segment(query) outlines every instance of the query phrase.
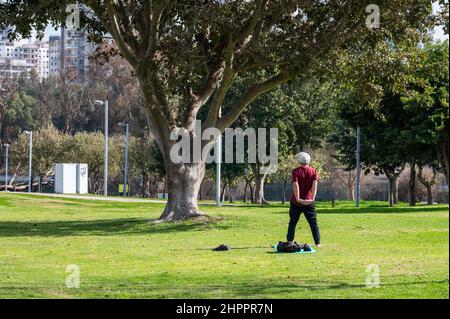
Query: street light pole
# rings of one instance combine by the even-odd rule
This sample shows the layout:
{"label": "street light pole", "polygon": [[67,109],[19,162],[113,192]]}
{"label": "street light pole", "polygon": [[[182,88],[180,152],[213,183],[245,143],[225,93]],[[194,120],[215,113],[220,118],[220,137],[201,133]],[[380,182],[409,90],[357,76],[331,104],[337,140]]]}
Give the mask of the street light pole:
{"label": "street light pole", "polygon": [[360,161],[360,127],[358,123],[357,128],[357,136],[356,155],[356,178],[355,203],[356,207],[359,207],[360,197],[360,176],[361,172]]}
{"label": "street light pole", "polygon": [[5,149],[5,192],[9,191],[8,190],[8,165],[9,147],[9,143],[5,143],[4,145]]}
{"label": "street light pole", "polygon": [[104,132],[105,137],[104,158],[104,195],[107,196],[108,194],[108,133],[109,107],[107,99],[104,103],[105,109],[105,129],[104,127],[105,134]]}
{"label": "street light pole", "polygon": [[[217,152],[216,157],[216,206],[221,206],[221,175],[222,149],[222,135],[220,134],[217,140],[216,149]],[[221,107],[219,110],[219,119],[221,116]]]}
{"label": "street light pole", "polygon": [[97,100],[95,103],[98,105],[100,105],[104,106],[104,159],[104,196],[108,196],[108,126],[109,126],[108,122],[108,118],[109,110],[108,100],[104,101]]}
{"label": "street light pole", "polygon": [[127,123],[119,123],[119,126],[125,127],[126,129],[125,148],[125,163],[124,182],[124,195],[122,196],[126,197],[127,195],[127,191],[129,192],[128,187],[127,189],[128,177],[128,158],[129,138],[129,124]]}
{"label": "street light pole", "polygon": [[28,184],[28,192],[31,193],[32,191],[32,161],[33,143],[33,135],[32,131],[25,131],[24,133],[28,135],[29,137],[29,164],[28,179],[29,177]]}

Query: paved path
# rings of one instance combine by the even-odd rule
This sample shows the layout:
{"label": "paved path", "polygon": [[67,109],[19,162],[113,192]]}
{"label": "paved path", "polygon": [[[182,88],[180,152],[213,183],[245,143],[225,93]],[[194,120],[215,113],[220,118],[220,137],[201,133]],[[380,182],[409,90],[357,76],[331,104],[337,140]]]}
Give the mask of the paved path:
{"label": "paved path", "polygon": [[[10,192],[10,194],[17,194],[39,196],[51,197],[62,198],[74,199],[91,200],[104,201],[123,202],[146,203],[151,203],[166,204],[166,200],[145,199],[133,198],[128,198],[116,196],[98,196],[67,194],[43,193],[32,193],[14,192]],[[239,204],[229,204],[223,203],[222,206],[235,207],[244,206]],[[215,203],[199,203],[199,205],[204,206],[215,206]]]}

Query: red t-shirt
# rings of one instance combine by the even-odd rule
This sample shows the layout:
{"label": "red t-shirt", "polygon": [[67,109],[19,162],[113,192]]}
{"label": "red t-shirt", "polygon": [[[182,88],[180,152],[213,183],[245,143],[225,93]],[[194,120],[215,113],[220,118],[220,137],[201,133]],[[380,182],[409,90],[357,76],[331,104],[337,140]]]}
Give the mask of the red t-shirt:
{"label": "red t-shirt", "polygon": [[[300,166],[292,171],[292,183],[298,182],[299,188],[299,193],[300,199],[309,200],[313,200],[313,195],[311,190],[313,183],[313,181],[318,180],[318,175],[316,169],[309,166]],[[296,204],[295,196],[293,191],[291,199],[292,203]]]}

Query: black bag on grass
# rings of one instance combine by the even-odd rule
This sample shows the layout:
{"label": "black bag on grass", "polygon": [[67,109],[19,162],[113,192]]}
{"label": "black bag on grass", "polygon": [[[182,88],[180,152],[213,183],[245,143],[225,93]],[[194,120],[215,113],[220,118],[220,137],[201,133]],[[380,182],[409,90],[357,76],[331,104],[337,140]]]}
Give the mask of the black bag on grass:
{"label": "black bag on grass", "polygon": [[277,251],[280,252],[287,252],[285,253],[293,252],[299,252],[302,250],[306,252],[311,251],[311,246],[305,243],[299,244],[296,242],[291,243],[289,242],[282,242],[280,241],[277,246]]}
{"label": "black bag on grass", "polygon": [[288,242],[282,242],[280,241],[277,246],[277,251],[280,252],[287,252],[285,253],[293,252],[297,252],[301,251],[300,245],[296,242],[292,243]]}

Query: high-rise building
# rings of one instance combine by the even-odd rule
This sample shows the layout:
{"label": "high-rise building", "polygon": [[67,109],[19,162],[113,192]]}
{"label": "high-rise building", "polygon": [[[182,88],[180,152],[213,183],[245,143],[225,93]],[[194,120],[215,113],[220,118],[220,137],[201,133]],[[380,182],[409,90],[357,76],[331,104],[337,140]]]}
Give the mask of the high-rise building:
{"label": "high-rise building", "polygon": [[32,39],[19,39],[10,41],[7,36],[9,31],[2,31],[0,34],[0,58],[2,58],[1,73],[1,77],[15,77],[22,73],[29,73],[33,70],[35,70],[40,78],[48,77],[49,73],[48,48],[48,43],[35,41]]}
{"label": "high-rise building", "polygon": [[0,58],[0,79],[5,78],[16,78],[23,74],[28,74],[33,70],[34,66],[30,63],[25,60],[21,59],[5,58]]}
{"label": "high-rise building", "polygon": [[60,36],[50,36],[49,39],[49,75],[54,75],[58,73],[60,69],[61,65],[60,56],[60,51],[61,47],[60,40]]}
{"label": "high-rise building", "polygon": [[45,78],[49,76],[49,50],[48,43],[42,42],[38,42],[30,44],[26,44],[16,47],[14,51],[14,58],[16,59],[25,60],[32,65],[34,69],[37,73],[40,78]]}
{"label": "high-rise building", "polygon": [[61,28],[60,36],[51,36],[49,39],[49,69],[50,75],[57,75],[61,70],[66,71],[76,71],[78,78],[82,81],[86,80],[88,76],[89,66],[89,57],[95,50],[95,45],[88,42],[86,34],[83,30],[74,30]]}
{"label": "high-rise building", "polygon": [[[87,81],[89,72],[89,58],[96,49],[96,45],[89,42],[85,31],[61,28],[60,35],[55,35],[49,36],[48,42],[43,42],[37,41],[35,36],[29,39],[22,39],[11,41],[7,38],[8,31],[0,32],[0,58],[23,60],[27,63],[21,62],[17,64],[28,66],[21,69],[28,70],[30,65],[37,73],[39,77],[43,78],[56,75],[62,72],[74,71],[79,81]],[[103,40],[111,42],[111,37],[107,35]],[[7,69],[5,62],[3,66]]]}

